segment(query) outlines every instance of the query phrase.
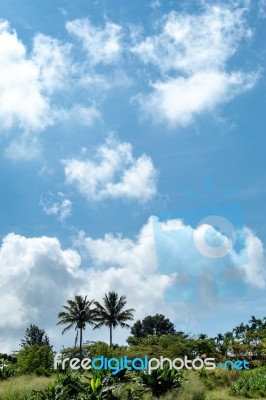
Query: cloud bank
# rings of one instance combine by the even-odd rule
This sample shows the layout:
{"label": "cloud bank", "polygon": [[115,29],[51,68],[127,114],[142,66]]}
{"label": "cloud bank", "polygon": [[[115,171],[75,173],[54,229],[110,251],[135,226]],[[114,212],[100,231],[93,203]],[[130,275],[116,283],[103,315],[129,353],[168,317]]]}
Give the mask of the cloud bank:
{"label": "cloud bank", "polygon": [[[27,325],[34,323],[47,330],[54,345],[59,348],[63,343],[73,344],[74,334],[62,338],[60,328],[56,327],[57,315],[65,301],[77,294],[87,294],[90,299],[100,300],[107,291],[114,290],[127,296],[128,304],[136,310],[135,319],[142,318],[147,315],[162,312],[176,322],[182,330],[198,324],[202,314],[214,312],[219,317],[220,308],[227,302],[225,298],[220,302],[212,298],[211,304],[207,302],[191,304],[166,302],[163,297],[166,289],[173,282],[172,277],[158,269],[158,254],[154,237],[154,218],[150,218],[135,238],[131,239],[119,235],[107,234],[102,238],[95,239],[82,232],[76,237],[71,248],[64,249],[58,239],[44,236],[29,238],[11,233],[4,237],[0,249],[0,266],[1,298],[6,307],[1,307],[1,331],[0,340],[2,351],[17,350],[19,341],[23,336]],[[248,261],[245,270],[244,281],[248,288],[265,291],[266,276],[264,250],[261,242],[251,231],[244,228],[245,234],[242,251],[247,251]],[[179,264],[185,264],[187,273],[200,267],[201,259],[199,253],[192,249],[191,243],[192,227],[184,225],[183,243],[177,242],[170,236],[167,245]],[[89,331],[85,334],[95,340],[107,340],[109,331],[93,332]],[[120,341],[129,334],[117,329],[115,340]],[[232,257],[238,264],[240,252]],[[211,305],[215,303],[215,310],[210,310]]]}

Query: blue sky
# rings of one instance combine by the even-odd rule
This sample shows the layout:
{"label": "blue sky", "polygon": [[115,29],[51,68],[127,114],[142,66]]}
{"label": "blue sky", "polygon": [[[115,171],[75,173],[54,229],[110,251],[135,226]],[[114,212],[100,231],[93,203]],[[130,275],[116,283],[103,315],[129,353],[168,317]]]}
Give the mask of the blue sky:
{"label": "blue sky", "polygon": [[[73,342],[71,333],[62,338],[60,328],[55,326],[57,313],[68,298],[81,293],[98,300],[110,289],[127,296],[129,306],[136,308],[136,319],[160,312],[165,314],[175,322],[176,327],[195,334],[205,332],[211,335],[231,329],[238,323],[247,321],[252,313],[261,318],[265,313],[265,168],[265,30],[266,4],[265,0],[207,1],[105,1],[29,1],[2,0],[0,7],[0,52],[1,206],[0,210],[1,234],[0,266],[2,303],[0,344],[3,351],[16,349],[27,325],[34,323],[47,330],[56,347]],[[184,299],[163,297],[180,271],[194,277],[215,267],[217,259],[202,255],[194,241],[204,241],[209,231],[209,246],[229,245],[227,254],[219,259],[219,268],[241,268],[241,277],[232,290],[239,294],[240,282],[245,295],[231,299],[217,275],[215,283],[223,297],[215,297],[207,278],[199,289],[200,295],[195,301],[183,301],[194,287],[183,286]],[[232,247],[217,227],[210,232],[211,225],[197,226],[202,219],[214,214],[223,216],[234,225],[235,240]],[[86,339],[108,340],[108,330],[93,332],[89,328]],[[155,221],[170,223],[171,228],[158,240]],[[122,344],[128,332],[117,330],[115,340]]]}

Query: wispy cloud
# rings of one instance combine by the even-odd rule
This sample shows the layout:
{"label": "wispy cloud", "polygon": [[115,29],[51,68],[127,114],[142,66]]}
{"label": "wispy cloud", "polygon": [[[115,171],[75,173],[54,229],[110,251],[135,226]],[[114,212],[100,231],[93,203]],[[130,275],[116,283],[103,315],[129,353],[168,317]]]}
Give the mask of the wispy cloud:
{"label": "wispy cloud", "polygon": [[65,25],[68,32],[77,37],[81,42],[87,54],[89,64],[94,65],[102,63],[105,64],[111,64],[117,61],[122,51],[122,45],[121,41],[122,35],[122,28],[118,25],[111,22],[106,22],[104,28],[95,26],[91,22],[88,18],[83,18],[70,21]]}
{"label": "wispy cloud", "polygon": [[93,125],[97,121],[101,121],[102,116],[100,111],[95,104],[89,106],[85,106],[77,104],[72,107],[67,109],[59,107],[53,111],[53,116],[56,123],[68,123],[72,124],[74,123],[85,126],[89,127]]}
{"label": "wispy cloud", "polygon": [[265,19],[266,17],[266,0],[258,0],[259,12],[259,18]]}
{"label": "wispy cloud", "polygon": [[69,199],[65,198],[65,195],[61,192],[56,193],[58,194],[53,194],[53,193],[49,191],[50,192],[43,193],[40,200],[40,205],[42,208],[43,212],[47,215],[53,215],[57,217],[62,222],[64,221],[71,216],[72,210],[72,203]]}

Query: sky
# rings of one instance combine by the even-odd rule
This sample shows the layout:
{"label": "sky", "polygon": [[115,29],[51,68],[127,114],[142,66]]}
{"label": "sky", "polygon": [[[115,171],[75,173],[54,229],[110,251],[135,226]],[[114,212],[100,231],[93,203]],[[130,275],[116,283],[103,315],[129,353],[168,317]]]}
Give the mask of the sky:
{"label": "sky", "polygon": [[[247,323],[251,315],[261,318],[266,316],[265,214],[266,210],[265,167],[265,36],[266,0],[187,1],[153,0],[149,1],[71,0],[46,1],[2,0],[0,6],[0,185],[1,189],[0,226],[1,243],[0,248],[0,352],[17,350],[27,326],[32,323],[46,330],[55,349],[74,344],[75,332],[62,335],[56,316],[66,301],[78,293],[100,302],[106,292],[115,291],[127,297],[127,306],[135,309],[135,320],[161,312],[174,322],[177,329],[194,335],[204,332],[211,336],[228,331],[241,322]],[[108,340],[108,328],[94,331],[88,326],[84,340]],[[130,331],[116,328],[113,342],[123,344]]]}

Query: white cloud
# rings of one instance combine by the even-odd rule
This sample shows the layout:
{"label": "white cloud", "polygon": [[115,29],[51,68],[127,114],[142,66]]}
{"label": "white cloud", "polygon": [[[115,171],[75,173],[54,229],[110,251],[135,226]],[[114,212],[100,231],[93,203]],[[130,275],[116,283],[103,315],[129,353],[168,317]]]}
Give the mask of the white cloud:
{"label": "white cloud", "polygon": [[56,195],[51,192],[46,192],[48,193],[43,193],[40,200],[40,205],[42,208],[43,212],[47,215],[54,215],[58,217],[61,222],[70,217],[72,212],[72,203],[69,199],[65,198],[64,194],[62,192],[58,192]]}
{"label": "white cloud", "polygon": [[24,131],[38,131],[43,129],[53,123],[50,113],[52,93],[64,86],[69,64],[68,59],[70,47],[68,44],[63,45],[58,41],[50,37],[39,34],[34,37],[32,54],[29,55],[26,47],[19,39],[15,31],[11,30],[8,22],[4,21],[0,23],[0,73],[1,77],[0,88],[0,123],[3,128],[8,129],[17,126]]}
{"label": "white cloud", "polygon": [[223,69],[228,59],[236,52],[240,42],[246,37],[250,37],[251,31],[246,25],[243,14],[245,9],[233,9],[216,5],[207,7],[204,13],[198,15],[177,13],[173,11],[163,18],[163,22],[161,27],[162,31],[159,35],[148,37],[142,42],[134,47],[132,50],[139,55],[144,63],[154,63],[162,72],[177,71],[181,71],[186,74],[208,69]]}
{"label": "white cloud", "polygon": [[99,109],[94,105],[88,106],[88,107],[81,105],[77,104],[70,108],[71,109],[58,108],[53,112],[54,118],[57,123],[61,122],[74,124],[75,123],[89,127],[93,125],[96,121],[100,121],[102,117]]}
{"label": "white cloud", "polygon": [[137,98],[143,110],[157,122],[167,121],[172,126],[179,125],[186,126],[193,122],[194,118],[199,115],[211,111],[220,104],[230,100],[235,96],[240,93],[250,89],[254,86],[258,78],[258,74],[254,73],[247,74],[239,72],[229,74],[215,70],[198,72],[186,78],[182,77],[174,78],[170,78],[165,81],[158,81],[152,85],[153,91],[148,95],[139,95]]}
{"label": "white cloud", "polygon": [[251,284],[259,288],[266,288],[266,267],[264,249],[263,244],[258,237],[256,237],[250,229],[246,228],[245,231],[246,238],[245,242],[247,251],[248,262],[245,266],[246,274],[246,280],[248,284]]}
{"label": "white cloud", "polygon": [[41,155],[41,150],[38,136],[30,134],[28,131],[27,133],[20,135],[17,139],[11,140],[5,151],[6,158],[13,160],[18,160],[29,161],[37,158]]}
{"label": "white cloud", "polygon": [[32,49],[27,48],[18,37],[16,32],[11,29],[7,21],[0,21],[0,129],[7,130],[16,135],[11,141],[6,151],[6,156],[12,159],[22,159],[27,160],[38,157],[42,153],[38,133],[50,126],[63,121],[90,126],[102,116],[96,105],[78,104],[63,107],[58,105],[57,93],[67,90],[72,91],[73,79],[79,77],[80,71],[73,63],[71,56],[71,44],[63,43],[54,38],[40,34],[34,36]]}
{"label": "white cloud", "polygon": [[26,49],[22,42],[18,39],[16,32],[11,31],[7,22],[0,22],[0,74],[1,78],[0,83],[0,124],[2,128],[8,129],[16,125],[25,130],[39,130],[50,124],[48,113],[49,107],[49,99],[43,94],[42,85],[39,79],[39,68],[33,60],[28,58]]}
{"label": "white cloud", "polygon": [[161,28],[161,34],[148,37],[141,42],[135,44],[132,50],[146,64],[156,65],[161,77],[151,84],[153,91],[148,95],[141,94],[137,97],[143,110],[158,121],[167,121],[171,125],[181,125],[185,126],[191,123],[197,115],[208,112],[242,92],[249,90],[256,84],[259,73],[229,70],[228,61],[238,50],[241,42],[252,37],[252,31],[247,25],[245,18],[246,8],[234,7],[229,7],[225,5],[206,6],[203,13],[196,15],[172,12],[165,16],[162,23],[158,24]]}
{"label": "white cloud", "polygon": [[56,320],[57,310],[73,292],[73,285],[76,289],[81,282],[78,274],[78,269],[80,262],[80,258],[76,251],[69,249],[63,250],[58,240],[54,238],[43,237],[35,238],[28,238],[11,233],[4,238],[0,250],[0,272],[1,300],[5,307],[1,307],[0,313],[1,317],[1,335],[0,342],[8,342],[9,350],[14,350],[18,348],[18,342],[23,336],[27,325],[34,322],[43,327],[54,327]]}
{"label": "white cloud", "polygon": [[106,22],[105,27],[101,28],[94,26],[89,19],[83,18],[70,21],[65,25],[68,32],[76,36],[81,42],[88,55],[88,60],[91,65],[95,65],[100,63],[109,64],[116,62],[121,53],[122,49],[121,39],[122,33],[122,28],[118,25],[110,22]]}
{"label": "white cloud", "polygon": [[[87,294],[89,298],[100,301],[106,292],[114,290],[127,296],[128,306],[136,309],[135,319],[143,318],[147,315],[153,315],[159,312],[166,315],[178,324],[178,329],[188,330],[193,325],[195,330],[207,317],[216,322],[215,331],[224,329],[225,321],[221,318],[227,303],[226,297],[219,302],[211,297],[212,301],[189,303],[174,303],[165,301],[163,297],[165,290],[173,280],[167,275],[175,271],[167,270],[167,266],[160,265],[160,251],[156,235],[156,221],[151,217],[135,238],[130,239],[119,235],[107,234],[102,238],[96,239],[80,233],[73,243],[73,248],[63,249],[58,239],[44,236],[29,238],[11,233],[4,237],[0,250],[0,279],[1,301],[5,306],[0,309],[0,341],[2,352],[18,349],[19,340],[23,337],[26,327],[33,322],[47,331],[55,347],[59,348],[64,344],[72,345],[74,340],[74,331],[62,338],[60,327],[56,327],[57,315],[65,301],[77,294]],[[201,269],[206,266],[202,261],[192,242],[193,228],[183,224],[183,233],[178,242],[169,230],[164,231],[164,243],[169,258],[173,258],[189,273],[198,274]],[[241,251],[248,250],[248,264],[244,268],[245,274],[244,278],[248,286],[257,289],[265,289],[265,263],[263,244],[250,230],[246,230],[246,241]],[[108,341],[108,329],[93,332],[89,329],[85,333],[85,339]],[[115,333],[115,342],[121,342],[130,332],[117,329]],[[241,257],[240,253],[234,255],[236,265]],[[239,314],[236,308],[235,320],[239,320]],[[251,305],[250,314],[255,306]]]}
{"label": "white cloud", "polygon": [[63,44],[51,37],[41,34],[37,34],[34,38],[32,56],[32,61],[38,66],[39,72],[39,80],[42,86],[42,90],[50,94],[59,89],[65,88],[68,75],[71,67],[70,56],[71,44]]}
{"label": "white cloud", "polygon": [[[151,226],[147,225],[143,230],[135,242],[112,239],[99,241],[95,240],[96,249],[92,255],[96,261],[91,268],[81,268],[81,258],[76,250],[68,249],[64,250],[56,238],[43,237],[29,238],[13,234],[6,235],[0,249],[0,278],[1,300],[7,305],[0,310],[1,323],[0,343],[2,351],[9,351],[18,349],[19,340],[23,337],[26,328],[30,323],[34,323],[48,331],[52,341],[56,348],[61,347],[64,342],[73,345],[74,339],[74,331],[63,337],[61,334],[62,328],[56,327],[57,315],[65,301],[77,294],[87,294],[90,299],[100,300],[108,290],[116,290],[120,295],[125,294],[128,299],[128,306],[136,308],[136,314],[140,317],[144,317],[147,311],[154,313],[161,309],[169,314],[168,306],[163,305],[162,298],[164,289],[167,283],[167,278],[155,275],[155,259]],[[76,247],[86,248],[86,255],[83,264],[87,265],[90,238],[79,237]],[[93,340],[107,339],[108,331],[85,332]],[[104,260],[98,262],[96,252],[103,251],[110,267],[105,268]],[[119,255],[115,261],[111,254],[116,248],[120,254],[124,247],[124,253],[119,261]],[[132,266],[125,262],[123,256],[127,257],[132,250],[136,258],[131,255]],[[119,329],[115,340],[121,339],[121,333]],[[137,305],[141,298],[143,306]],[[128,330],[122,333],[128,335]]]}
{"label": "white cloud", "polygon": [[145,154],[136,159],[133,157],[131,144],[124,142],[119,142],[110,135],[105,144],[97,147],[95,160],[89,159],[82,161],[76,159],[64,160],[66,181],[69,184],[74,184],[82,195],[83,195],[89,200],[100,200],[108,198],[124,198],[135,199],[141,202],[149,201],[156,193],[156,180],[157,174],[151,159]]}

